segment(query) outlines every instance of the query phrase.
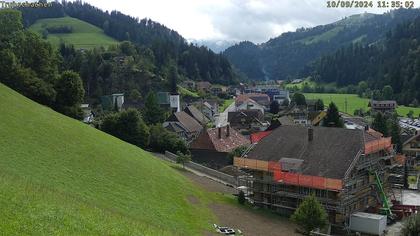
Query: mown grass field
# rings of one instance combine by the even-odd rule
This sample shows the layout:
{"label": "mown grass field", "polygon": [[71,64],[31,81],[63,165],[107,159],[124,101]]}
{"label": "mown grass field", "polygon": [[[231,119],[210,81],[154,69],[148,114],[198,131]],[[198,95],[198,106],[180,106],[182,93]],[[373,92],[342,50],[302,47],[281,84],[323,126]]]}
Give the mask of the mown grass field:
{"label": "mown grass field", "polygon": [[88,49],[102,46],[106,47],[119,43],[116,40],[104,34],[103,30],[95,26],[88,23],[75,18],[69,17],[63,17],[61,18],[56,18],[42,19],[37,21],[32,25],[28,29],[42,36],[42,30],[48,27],[55,26],[70,26],[74,29],[72,33],[64,34],[49,34],[47,38],[48,41],[57,46],[58,46],[62,40],[66,43],[73,44],[77,48],[81,48]]}
{"label": "mown grass field", "polygon": [[196,92],[191,91],[183,87],[178,85],[178,90],[181,95],[188,96],[196,98],[200,97],[199,96]]}
{"label": "mown grass field", "polygon": [[[369,99],[357,97],[359,96],[355,94],[331,94],[309,93],[304,93],[305,97],[308,99],[322,99],[326,106],[333,101],[338,107],[340,111],[353,115],[354,110],[362,108],[366,111],[369,109],[368,105]],[[406,116],[411,109],[414,113],[414,117],[418,117],[420,113],[420,108],[415,108],[402,106],[398,106],[397,111],[400,116]],[[346,105],[346,100],[347,102],[347,108]]]}
{"label": "mown grass field", "polygon": [[[184,176],[164,162],[154,158],[147,152],[77,121],[59,114],[24,97],[0,83],[0,231],[2,235],[201,235],[210,229],[215,217],[207,206],[211,196],[195,186]],[[190,197],[198,200],[191,204]]]}

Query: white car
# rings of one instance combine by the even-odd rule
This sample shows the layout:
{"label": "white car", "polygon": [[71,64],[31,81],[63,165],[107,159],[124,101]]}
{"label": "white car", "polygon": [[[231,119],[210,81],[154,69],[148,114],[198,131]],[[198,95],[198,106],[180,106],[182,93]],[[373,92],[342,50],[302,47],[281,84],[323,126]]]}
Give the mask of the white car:
{"label": "white car", "polygon": [[237,230],[227,227],[217,226],[219,225],[214,224],[214,226],[217,232],[221,234],[228,235],[242,235],[242,233],[238,228]]}

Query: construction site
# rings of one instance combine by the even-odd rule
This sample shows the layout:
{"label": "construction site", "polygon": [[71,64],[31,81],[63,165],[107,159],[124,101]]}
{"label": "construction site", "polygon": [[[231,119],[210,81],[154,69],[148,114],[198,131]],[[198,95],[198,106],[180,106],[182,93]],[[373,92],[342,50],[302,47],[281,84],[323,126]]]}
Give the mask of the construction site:
{"label": "construction site", "polygon": [[394,151],[390,138],[385,138],[382,134],[371,129],[359,130],[351,130],[331,128],[292,126],[282,126],[271,132],[267,132],[251,137],[253,143],[248,150],[239,157],[234,157],[234,165],[249,174],[246,178],[249,200],[256,206],[269,209],[285,216],[290,216],[306,196],[314,194],[327,211],[329,220],[333,228],[350,232],[351,228],[350,219],[357,213],[363,212],[386,215],[388,223],[414,211],[416,207],[401,205],[402,189],[404,185],[404,168]]}

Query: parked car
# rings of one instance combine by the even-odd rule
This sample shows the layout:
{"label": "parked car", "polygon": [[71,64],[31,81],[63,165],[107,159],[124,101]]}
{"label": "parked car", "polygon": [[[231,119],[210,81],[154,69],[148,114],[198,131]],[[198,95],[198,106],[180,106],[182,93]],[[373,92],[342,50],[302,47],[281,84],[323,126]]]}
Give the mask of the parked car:
{"label": "parked car", "polygon": [[215,224],[214,225],[214,226],[217,232],[221,234],[228,235],[242,235],[242,234],[241,230],[237,229],[236,230],[232,228],[229,227],[219,226]]}

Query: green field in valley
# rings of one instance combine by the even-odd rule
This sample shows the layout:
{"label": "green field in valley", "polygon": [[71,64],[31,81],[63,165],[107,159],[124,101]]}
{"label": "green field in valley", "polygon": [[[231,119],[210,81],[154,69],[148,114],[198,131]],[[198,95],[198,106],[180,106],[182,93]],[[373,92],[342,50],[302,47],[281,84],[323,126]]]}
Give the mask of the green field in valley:
{"label": "green field in valley", "polygon": [[[357,94],[331,94],[309,93],[304,94],[307,99],[322,99],[326,106],[332,101],[337,105],[340,111],[353,115],[354,110],[362,108],[366,111],[370,108],[368,107],[369,99],[364,98],[360,98]],[[418,117],[420,113],[420,108],[415,108],[402,106],[398,106],[397,111],[400,116],[406,116],[411,109],[414,113],[414,117]],[[347,106],[345,105],[347,100]]]}
{"label": "green field in valley", "polygon": [[55,18],[41,19],[37,21],[29,27],[29,30],[42,35],[42,32],[45,28],[55,26],[70,26],[74,29],[72,33],[53,34],[49,34],[47,38],[48,41],[57,46],[58,46],[62,40],[66,43],[73,44],[77,48],[81,48],[88,49],[102,46],[106,47],[108,46],[117,44],[119,42],[114,39],[104,34],[103,30],[95,26],[88,23],[75,18],[69,17],[64,17],[60,18]]}
{"label": "green field in valley", "polygon": [[[3,235],[201,235],[212,228],[210,224],[216,218],[207,206],[211,196],[191,183],[188,179],[168,164],[153,157],[149,153],[82,123],[57,113],[26,98],[0,83],[0,228]],[[192,197],[197,200],[192,204],[188,198]]]}

